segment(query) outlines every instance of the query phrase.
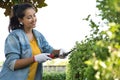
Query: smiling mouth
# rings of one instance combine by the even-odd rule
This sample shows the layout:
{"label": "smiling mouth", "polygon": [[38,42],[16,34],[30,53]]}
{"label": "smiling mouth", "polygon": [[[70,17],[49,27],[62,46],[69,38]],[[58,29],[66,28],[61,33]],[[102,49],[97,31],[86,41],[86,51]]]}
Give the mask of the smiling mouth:
{"label": "smiling mouth", "polygon": [[31,23],[32,25],[36,25],[36,23]]}

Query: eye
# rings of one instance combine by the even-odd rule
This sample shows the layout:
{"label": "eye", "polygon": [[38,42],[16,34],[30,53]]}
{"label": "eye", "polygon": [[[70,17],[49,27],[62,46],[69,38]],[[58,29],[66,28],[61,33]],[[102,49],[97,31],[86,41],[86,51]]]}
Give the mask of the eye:
{"label": "eye", "polygon": [[36,17],[36,14],[32,15],[35,17]]}
{"label": "eye", "polygon": [[33,16],[28,16],[27,19],[31,19],[32,17]]}

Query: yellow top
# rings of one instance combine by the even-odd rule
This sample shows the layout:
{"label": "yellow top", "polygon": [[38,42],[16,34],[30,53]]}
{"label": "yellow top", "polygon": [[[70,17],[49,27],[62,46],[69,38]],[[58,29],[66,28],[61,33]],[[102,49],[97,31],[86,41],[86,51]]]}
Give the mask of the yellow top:
{"label": "yellow top", "polygon": [[[34,80],[35,78],[37,67],[38,63],[37,62],[33,62],[35,63],[31,64],[29,74],[28,75],[28,79],[26,80]],[[32,51],[32,55],[36,55],[42,52],[40,50],[35,39],[34,38],[31,42],[30,40],[30,44]]]}

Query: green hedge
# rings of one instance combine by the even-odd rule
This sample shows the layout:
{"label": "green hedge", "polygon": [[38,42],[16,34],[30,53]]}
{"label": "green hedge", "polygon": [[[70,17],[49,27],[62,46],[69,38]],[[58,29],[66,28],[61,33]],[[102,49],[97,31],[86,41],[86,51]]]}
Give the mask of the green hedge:
{"label": "green hedge", "polygon": [[66,73],[64,72],[44,72],[43,75],[43,80],[66,80]]}
{"label": "green hedge", "polygon": [[[84,40],[80,42],[76,42],[75,49],[76,47],[76,50],[72,52],[69,58],[69,64],[67,70],[66,80],[120,80],[120,22],[119,24],[115,22],[111,23],[107,23],[108,29],[106,30],[100,30],[101,26],[101,24],[99,21],[98,23],[89,18],[89,16],[88,16],[90,23],[91,31],[90,35],[86,36]],[[110,0],[97,0],[101,2],[102,10],[103,8],[104,7],[108,7],[104,4],[103,3],[104,1],[114,3]],[[111,16],[111,18],[118,19],[115,16]],[[113,14],[117,14],[115,13],[111,11]],[[114,1],[118,1],[120,0],[116,0]],[[105,10],[104,10],[105,12],[107,11]],[[116,20],[118,21],[120,20]],[[115,0],[112,0],[113,1]],[[109,11],[110,13],[110,10]]]}

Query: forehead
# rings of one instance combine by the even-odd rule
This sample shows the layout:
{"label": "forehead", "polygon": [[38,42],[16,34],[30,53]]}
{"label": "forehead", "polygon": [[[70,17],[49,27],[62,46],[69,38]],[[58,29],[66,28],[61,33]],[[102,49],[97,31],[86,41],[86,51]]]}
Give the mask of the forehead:
{"label": "forehead", "polygon": [[24,11],[25,16],[32,15],[36,13],[35,9],[31,8],[29,8]]}

